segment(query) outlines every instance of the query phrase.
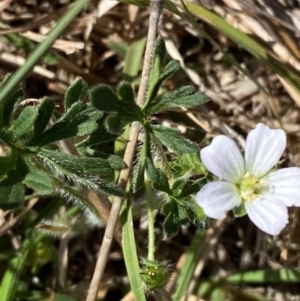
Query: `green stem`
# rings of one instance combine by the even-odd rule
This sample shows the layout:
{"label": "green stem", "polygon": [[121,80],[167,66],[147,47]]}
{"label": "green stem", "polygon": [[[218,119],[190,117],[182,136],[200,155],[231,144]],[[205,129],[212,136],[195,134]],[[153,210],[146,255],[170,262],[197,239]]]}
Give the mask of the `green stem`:
{"label": "green stem", "polygon": [[154,261],[155,245],[155,238],[154,219],[154,204],[152,190],[151,184],[145,173],[145,183],[146,195],[148,211],[148,260],[153,261]]}
{"label": "green stem", "polygon": [[89,1],[90,0],[77,0],[76,2],[70,9],[61,19],[55,27],[48,35],[48,36],[32,53],[26,60],[25,64],[17,70],[15,74],[10,78],[0,93],[0,108],[4,106],[9,100],[10,95],[16,88],[24,78],[38,62],[45,54],[54,42],[56,40],[75,18]]}

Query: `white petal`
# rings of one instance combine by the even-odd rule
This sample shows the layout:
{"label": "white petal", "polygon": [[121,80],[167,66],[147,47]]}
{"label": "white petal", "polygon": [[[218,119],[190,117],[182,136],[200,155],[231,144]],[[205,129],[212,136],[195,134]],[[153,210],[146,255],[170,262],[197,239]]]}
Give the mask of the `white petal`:
{"label": "white petal", "polygon": [[245,158],[246,166],[246,170],[252,174],[259,177],[265,175],[279,160],[283,152],[286,147],[286,135],[284,131],[280,129],[273,130],[259,122],[256,127],[256,128],[250,131],[247,137],[246,141]]}
{"label": "white petal", "polygon": [[264,178],[265,186],[262,191],[262,194],[267,196],[269,199],[274,198],[278,202],[283,204],[286,206],[300,206],[300,168],[296,167],[289,167],[291,168],[286,168],[278,170],[269,174]]}
{"label": "white petal", "polygon": [[283,204],[281,204],[275,201],[270,200],[266,198],[261,198],[254,200],[245,202],[245,207],[248,215],[251,221],[260,229],[268,234],[274,235],[278,235],[284,228],[288,222],[288,214],[287,207]]}
{"label": "white petal", "polygon": [[201,159],[206,168],[212,173],[220,178],[232,183],[236,183],[240,179],[242,178],[245,172],[245,167],[244,160],[239,149],[236,144],[233,140],[223,135],[220,135],[215,137],[210,145],[201,149],[200,154]]}
{"label": "white petal", "polygon": [[196,199],[197,203],[201,206],[203,210],[206,215],[212,218],[219,219],[226,217],[226,211],[230,210],[236,206],[241,205],[241,199],[238,191],[236,187],[232,184],[227,182],[219,181],[214,181],[216,182],[211,182],[203,186],[201,190],[196,194]]}

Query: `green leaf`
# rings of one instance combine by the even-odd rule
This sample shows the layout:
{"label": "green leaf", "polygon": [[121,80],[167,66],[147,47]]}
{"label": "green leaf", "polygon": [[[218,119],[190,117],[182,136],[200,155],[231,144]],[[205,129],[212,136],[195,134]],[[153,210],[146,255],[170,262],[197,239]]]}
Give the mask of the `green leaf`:
{"label": "green leaf", "polygon": [[155,167],[153,161],[150,151],[150,149],[148,149],[148,154],[146,158],[146,167],[147,175],[150,181],[153,183],[157,182],[157,179],[158,171]]}
{"label": "green leaf", "polygon": [[188,208],[187,208],[183,206],[178,206],[178,222],[179,226],[183,229],[185,229],[189,226],[191,221],[187,212]]}
{"label": "green leaf", "polygon": [[8,210],[17,208],[17,207],[21,206],[24,201],[24,189],[23,185],[20,181],[20,178],[16,171],[12,170],[8,173],[8,177],[4,179],[0,182],[0,208],[4,210]]}
{"label": "green leaf", "polygon": [[131,82],[138,75],[139,69],[140,69],[144,51],[146,40],[144,37],[140,39],[132,42],[128,48],[126,53],[125,62],[124,66],[123,73],[125,80],[127,80]]}
{"label": "green leaf", "polygon": [[181,107],[188,108],[192,108],[201,104],[205,103],[207,100],[206,96],[200,92],[196,92],[192,86],[187,86],[179,88],[178,90],[166,94],[160,98],[156,100],[154,104],[148,109],[146,114],[148,115],[172,108]]}
{"label": "green leaf", "polygon": [[[15,111],[21,101],[23,100],[24,96],[24,92],[21,88],[19,89],[18,89],[7,98],[9,98],[6,102],[5,106],[0,108],[0,128],[4,127],[5,126],[9,126],[9,123],[12,116],[11,116]],[[0,85],[0,94],[5,85],[9,80],[11,78],[11,74],[7,74],[1,82]]]}
{"label": "green leaf", "polygon": [[176,236],[177,235],[179,231],[179,227],[178,220],[177,216],[171,212],[169,212],[169,213],[165,219],[163,225],[164,237],[165,239],[169,239]]}
{"label": "green leaf", "polygon": [[89,177],[89,180],[94,181],[95,184],[98,185],[100,191],[108,195],[113,195],[121,197],[125,197],[125,192],[117,185],[111,182],[109,182],[103,179],[101,179],[94,177]]}
{"label": "green leaf", "polygon": [[32,127],[36,118],[37,114],[35,109],[31,106],[28,106],[24,108],[24,109],[20,114],[18,118],[11,128],[12,133],[15,140],[17,140],[20,138],[29,131]]}
{"label": "green leaf", "polygon": [[16,110],[19,106],[20,102],[24,99],[24,93],[23,89],[20,88],[11,96],[9,101],[7,103],[2,110],[0,108],[0,110],[2,117],[2,122],[1,127],[4,126],[9,126],[12,115]]}
{"label": "green leaf", "polygon": [[171,76],[177,71],[181,68],[180,61],[178,60],[171,60],[164,68],[161,74],[160,75],[159,80],[157,84],[158,85],[160,86],[163,82],[164,81]]}
{"label": "green leaf", "polygon": [[[95,169],[95,167],[90,167],[90,161],[83,160],[83,164],[79,162],[81,157],[75,157],[62,154],[62,156],[66,156],[67,160],[63,161],[57,161],[58,157],[55,153],[53,158],[48,151],[42,150],[37,154],[42,160],[43,158],[42,164],[58,177],[65,179],[71,184],[76,184],[93,190],[96,192],[100,191],[106,194],[111,195],[115,195],[123,197],[125,195],[123,190],[119,186],[115,184],[93,175],[89,173],[85,173],[84,171],[90,169]],[[96,164],[103,166],[98,170],[97,168],[97,173],[100,172],[104,173],[108,170],[102,165],[103,161]],[[91,159],[100,160],[95,158],[84,158],[87,159]],[[110,164],[109,166],[110,170],[111,170]],[[52,151],[51,155],[53,155]],[[63,189],[67,189],[66,187]]]}
{"label": "green leaf", "polygon": [[131,85],[127,82],[123,81],[118,85],[117,92],[118,94],[122,103],[122,106],[126,105],[126,111],[128,108],[127,106],[129,106],[130,110],[135,111],[139,114],[139,107],[136,105],[135,100],[135,95]]}
{"label": "green leaf", "polygon": [[39,137],[31,141],[29,145],[37,145],[41,146],[60,140],[70,138],[76,136],[83,136],[92,132],[96,129],[98,125],[96,121],[102,116],[102,113],[96,110],[89,105],[83,105],[79,102],[73,104],[71,108],[51,127],[43,132]]}
{"label": "green leaf", "polygon": [[140,274],[140,270],[138,262],[138,258],[136,250],[136,243],[135,241],[134,230],[132,226],[133,222],[132,213],[132,208],[130,200],[126,198],[121,209],[120,220],[122,224],[122,248],[125,262],[131,287],[135,300],[146,301],[145,295],[143,290],[141,289],[143,285],[141,279]]}
{"label": "green leaf", "polygon": [[84,153],[85,155],[89,157],[100,158],[107,160],[107,161],[113,169],[118,170],[124,169],[126,166],[125,162],[119,156],[111,154],[99,152],[92,149],[86,149]]}
{"label": "green leaf", "polygon": [[45,97],[40,104],[38,110],[38,114],[34,124],[34,133],[32,139],[36,139],[45,129],[49,122],[54,110],[55,106],[54,102],[51,98]]}
{"label": "green leaf", "polygon": [[147,155],[146,144],[144,143],[140,152],[139,152],[137,165],[136,163],[133,170],[132,185],[132,189],[134,193],[135,193],[142,188],[144,184],[144,180],[146,164],[146,157]]}
{"label": "green leaf", "polygon": [[199,154],[199,150],[195,153],[188,154],[184,154],[181,156],[176,157],[174,161],[172,163],[172,169],[173,167],[175,177],[183,177],[187,179],[193,176],[196,176],[203,175],[207,174],[207,171],[203,164],[201,163]]}
{"label": "green leaf", "polygon": [[113,171],[111,165],[107,160],[100,158],[83,157],[83,156],[78,157],[61,153],[60,151],[56,151],[46,150],[42,149],[38,154],[38,156],[46,157],[57,165],[58,165],[72,173],[75,173],[79,175],[82,173],[86,173],[95,174],[103,176],[108,175]]}
{"label": "green leaf", "polygon": [[38,170],[37,168],[31,168],[29,172],[26,176],[24,180],[24,184],[33,189],[37,194],[42,195],[48,195],[52,194],[55,190],[55,184],[52,176],[46,172],[42,170]]}
{"label": "green leaf", "polygon": [[116,135],[121,135],[125,126],[130,123],[137,120],[137,119],[136,115],[128,114],[125,112],[121,114],[117,113],[112,114],[107,117],[105,121],[105,126],[108,132],[109,132]]}
{"label": "green leaf", "polygon": [[184,188],[183,186],[181,193],[176,197],[181,198],[183,198],[193,194],[197,193],[204,184],[204,180],[205,179],[201,178],[199,179],[198,179],[191,184],[190,182],[186,182],[186,179],[184,179],[185,183]]}
{"label": "green leaf", "polygon": [[110,133],[107,132],[105,128],[104,123],[98,121],[98,127],[84,140],[76,145],[77,147],[82,148],[94,146],[102,143],[115,140],[118,136],[118,135]]}
{"label": "green leaf", "polygon": [[159,191],[161,191],[165,192],[170,195],[171,195],[171,190],[170,190],[168,178],[164,171],[163,172],[162,170],[157,173],[157,179],[153,184],[153,188]]}
{"label": "green leaf", "polygon": [[105,126],[108,132],[119,135],[121,134],[123,128],[129,123],[136,121],[142,121],[143,115],[140,108],[135,104],[134,99],[134,93],[130,85],[130,84],[123,82],[118,86],[118,92],[120,96],[120,101],[118,98],[109,86],[102,84],[95,87],[90,91],[90,98],[93,105],[97,110],[108,112],[113,112],[105,119]]}
{"label": "green leaf", "polygon": [[93,106],[97,109],[101,111],[110,112],[121,112],[122,110],[121,104],[115,93],[113,91],[108,85],[103,84],[99,84],[91,89],[90,92],[90,100]]}
{"label": "green leaf", "polygon": [[150,75],[149,80],[149,84],[147,96],[144,107],[146,108],[149,102],[152,101],[157,94],[160,86],[159,81],[159,77],[160,79],[162,65],[165,57],[166,51],[166,49],[164,41],[161,37],[158,37],[156,41],[153,57],[152,66]]}
{"label": "green leaf", "polygon": [[197,144],[181,136],[180,132],[177,130],[156,125],[151,125],[151,128],[155,136],[166,146],[172,151],[178,155],[182,155],[186,153],[193,153],[197,152],[199,148]]}
{"label": "green leaf", "polygon": [[16,158],[17,160],[15,148],[11,148],[8,153],[7,156],[0,156],[0,176],[1,176],[5,175],[8,171],[15,168],[16,166]]}
{"label": "green leaf", "polygon": [[78,78],[67,90],[64,97],[64,105],[65,113],[74,103],[79,102],[83,102],[86,98],[88,94],[88,88],[87,84],[82,78]]}

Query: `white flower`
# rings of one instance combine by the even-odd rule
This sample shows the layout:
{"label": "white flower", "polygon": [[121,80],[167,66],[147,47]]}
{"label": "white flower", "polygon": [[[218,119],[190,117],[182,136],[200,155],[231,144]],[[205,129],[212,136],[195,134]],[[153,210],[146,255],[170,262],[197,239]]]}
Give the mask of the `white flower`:
{"label": "white flower", "polygon": [[300,206],[300,168],[294,167],[285,168],[276,171],[271,170],[279,160],[286,147],[286,135],[284,131],[279,129],[273,130],[263,124],[259,123],[256,128],[250,131],[247,137],[244,157],[233,140],[225,136],[221,135],[214,138],[211,144],[200,151],[200,156],[203,163],[211,173],[220,178],[220,180],[209,183],[203,186],[196,196],[197,203],[203,208],[205,214],[211,218],[220,219],[225,218],[227,211],[235,208],[235,210],[244,208],[249,217],[254,224],[263,231],[272,235],[278,235],[288,222],[288,214],[287,207],[292,206]]}

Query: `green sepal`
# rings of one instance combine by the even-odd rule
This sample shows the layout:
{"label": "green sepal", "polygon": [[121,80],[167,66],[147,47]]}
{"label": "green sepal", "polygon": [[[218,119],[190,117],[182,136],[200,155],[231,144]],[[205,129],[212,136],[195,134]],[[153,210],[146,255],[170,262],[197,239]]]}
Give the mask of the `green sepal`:
{"label": "green sepal", "polygon": [[74,103],[79,102],[83,102],[86,98],[88,94],[88,86],[86,82],[81,78],[79,78],[70,86],[69,86],[65,94],[64,99],[64,106],[65,112],[69,110]]}
{"label": "green sepal", "polygon": [[45,150],[43,149],[37,154],[40,156],[48,158],[48,159],[72,173],[75,173],[79,175],[83,173],[88,173],[95,174],[103,176],[109,175],[113,170],[110,163],[106,160],[101,158],[83,157],[83,156],[78,157],[70,155],[65,154],[58,151]]}
{"label": "green sepal", "polygon": [[46,128],[54,111],[55,105],[53,100],[47,97],[44,97],[38,108],[38,114],[36,119],[34,123],[34,131],[33,135],[32,140],[39,136]]}
{"label": "green sepal", "polygon": [[155,182],[153,182],[153,188],[156,190],[165,192],[170,195],[172,194],[170,188],[168,178],[165,172],[161,170],[158,172],[157,173],[157,178]]}
{"label": "green sepal", "polygon": [[141,269],[140,274],[142,279],[146,286],[146,290],[153,291],[159,289],[163,287],[168,283],[169,277],[168,262],[164,262],[152,261],[145,259],[143,259],[141,263]]}
{"label": "green sepal", "polygon": [[49,144],[59,140],[65,139],[77,136],[83,136],[89,134],[95,130],[98,125],[96,121],[102,117],[102,113],[96,110],[90,105],[83,105],[82,102],[75,102],[71,107],[53,126],[46,130],[40,135],[35,139],[30,141],[30,145],[37,145],[41,146]]}
{"label": "green sepal", "polygon": [[238,206],[233,208],[233,213],[235,217],[242,217],[246,215],[247,214],[244,202],[243,202]]}
{"label": "green sepal", "polygon": [[175,129],[169,128],[167,128],[163,126],[155,125],[151,125],[151,128],[155,136],[167,147],[172,151],[178,155],[182,155],[186,153],[193,153],[197,152],[199,148],[197,144],[183,137],[179,131]]}
{"label": "green sepal", "polygon": [[180,88],[177,90],[167,93],[155,100],[155,103],[147,110],[146,114],[148,115],[160,112],[168,109],[180,107],[188,108],[192,108],[202,104],[206,102],[207,98],[204,94],[200,92],[196,92],[192,86],[186,86]]}
{"label": "green sepal", "polygon": [[19,175],[15,170],[10,170],[8,173],[7,178],[3,179],[0,183],[0,208],[3,210],[9,210],[14,209],[22,205],[24,201],[24,188]]}
{"label": "green sepal", "polygon": [[10,129],[12,133],[13,139],[16,141],[24,135],[28,133],[29,130],[33,127],[37,114],[36,110],[31,106],[26,106],[20,114],[17,119],[13,125]]}

